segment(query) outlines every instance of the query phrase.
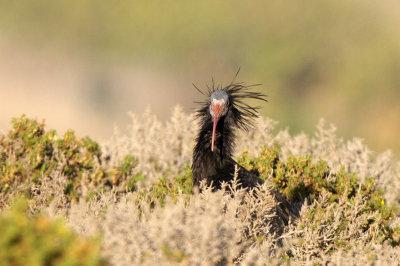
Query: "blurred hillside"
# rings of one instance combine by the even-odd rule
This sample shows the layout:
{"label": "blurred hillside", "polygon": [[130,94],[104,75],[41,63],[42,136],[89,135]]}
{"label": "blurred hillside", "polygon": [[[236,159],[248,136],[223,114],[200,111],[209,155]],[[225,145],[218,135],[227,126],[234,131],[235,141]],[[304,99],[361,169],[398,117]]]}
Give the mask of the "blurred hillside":
{"label": "blurred hillside", "polygon": [[11,127],[10,119],[24,113],[29,117],[46,118],[46,124],[62,133],[72,127],[80,136],[89,135],[97,140],[109,139],[116,124],[123,131],[129,122],[128,111],[143,112],[147,106],[162,119],[169,117],[174,105],[181,104],[187,113],[197,106],[192,102],[204,99],[190,84],[195,83],[200,89],[211,83],[212,75],[217,84],[224,85],[231,81],[238,68],[243,68],[237,80],[248,84],[263,83],[258,89],[269,95],[269,103],[262,107],[261,114],[280,122],[281,129],[289,125],[291,133],[313,132],[319,118],[323,117],[338,127],[338,135],[348,138],[355,136],[363,138],[370,148],[379,152],[390,148],[400,155],[400,106],[398,102],[400,94],[400,4],[396,1],[369,1],[353,0],[344,2],[324,1],[249,2],[233,1],[135,1],[101,2],[92,0],[80,1],[39,1],[0,1],[0,93],[2,100],[0,107],[0,129],[7,130]]}

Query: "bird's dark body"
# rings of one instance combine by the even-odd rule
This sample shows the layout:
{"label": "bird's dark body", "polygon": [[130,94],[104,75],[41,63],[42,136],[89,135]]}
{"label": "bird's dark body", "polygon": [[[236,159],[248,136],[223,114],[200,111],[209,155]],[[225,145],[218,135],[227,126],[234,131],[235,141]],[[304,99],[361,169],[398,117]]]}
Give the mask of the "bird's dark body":
{"label": "bird's dark body", "polygon": [[[211,115],[207,120],[211,122],[202,128],[197,138],[197,145],[195,145],[192,169],[194,180],[194,185],[199,186],[201,180],[206,180],[207,185],[213,184],[216,189],[220,189],[222,180],[226,182],[232,181],[235,171],[235,165],[237,164],[232,158],[232,154],[235,137],[234,128],[232,128],[233,121],[229,121],[233,118],[228,115],[222,118],[217,125],[215,145],[214,151],[211,151],[211,142],[212,122]],[[238,178],[240,179],[241,186],[245,188],[254,187],[265,182],[242,167],[239,166]]]}
{"label": "bird's dark body", "polygon": [[[200,130],[196,139],[196,145],[194,149],[192,169],[194,186],[199,186],[201,181],[205,179],[206,185],[212,185],[216,189],[220,189],[222,181],[228,182],[232,181],[235,171],[235,167],[237,164],[233,158],[233,154],[236,136],[235,132],[237,128],[248,130],[253,124],[254,120],[257,116],[256,111],[257,108],[251,107],[241,101],[250,98],[266,101],[264,94],[248,91],[251,86],[246,86],[240,84],[231,84],[224,88],[209,88],[208,94],[210,101],[203,103],[203,107],[197,111],[197,118],[200,119]],[[213,93],[217,91],[224,91],[228,95],[229,100],[226,104],[227,111],[215,121],[213,119],[212,107]],[[297,212],[290,203],[283,198],[277,191],[273,190],[272,191],[278,204],[277,213],[287,224],[289,217],[296,218]],[[244,168],[238,165],[238,180],[242,187],[250,189],[258,186],[264,183],[264,181]],[[214,145],[212,145],[213,124],[217,123],[215,128]]]}

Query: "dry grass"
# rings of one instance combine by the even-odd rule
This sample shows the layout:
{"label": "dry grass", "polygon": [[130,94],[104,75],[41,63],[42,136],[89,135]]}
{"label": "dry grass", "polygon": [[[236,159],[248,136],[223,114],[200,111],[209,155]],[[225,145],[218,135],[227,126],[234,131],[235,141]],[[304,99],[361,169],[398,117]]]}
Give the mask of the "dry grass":
{"label": "dry grass", "polygon": [[[112,265],[272,265],[289,263],[295,265],[400,265],[400,247],[391,245],[379,233],[379,221],[384,218],[377,212],[365,212],[366,200],[359,192],[349,201],[346,192],[335,202],[331,202],[329,192],[324,191],[312,202],[303,202],[299,219],[284,227],[275,214],[276,205],[267,185],[260,187],[249,193],[239,190],[236,183],[226,184],[223,190],[213,193],[210,188],[205,188],[200,192],[189,196],[178,190],[175,196],[169,193],[162,203],[151,187],[156,186],[159,178],[163,176],[172,182],[177,174],[185,175],[184,166],[190,164],[197,126],[192,115],[185,115],[178,106],[169,121],[161,122],[149,112],[142,115],[131,114],[133,122],[128,133],[124,135],[117,135],[103,145],[101,157],[94,166],[109,171],[123,162],[127,154],[135,156],[138,160],[130,172],[131,176],[140,173],[147,178],[135,190],[129,191],[117,186],[100,192],[94,197],[85,197],[91,189],[89,183],[81,182],[79,188],[82,192],[78,201],[72,201],[64,194],[69,178],[56,169],[30,189],[32,194],[30,204],[32,210],[47,213],[50,217],[61,216],[66,218],[68,226],[85,238],[102,234],[101,256]],[[384,190],[384,200],[396,205],[400,202],[399,189],[400,164],[393,161],[389,151],[375,156],[356,138],[346,143],[335,135],[334,125],[326,128],[323,120],[318,124],[315,136],[311,138],[303,134],[291,137],[286,130],[274,136],[272,132],[276,122],[266,118],[260,118],[255,129],[240,135],[236,150],[236,155],[247,149],[252,156],[259,154],[262,146],[270,147],[278,146],[281,150],[281,160],[285,161],[289,155],[312,155],[315,160],[326,160],[333,173],[344,167],[346,171],[356,173],[361,184],[368,177],[375,177],[378,187]],[[3,194],[1,199],[8,207],[10,194]],[[392,219],[392,227],[399,226],[399,219]]]}

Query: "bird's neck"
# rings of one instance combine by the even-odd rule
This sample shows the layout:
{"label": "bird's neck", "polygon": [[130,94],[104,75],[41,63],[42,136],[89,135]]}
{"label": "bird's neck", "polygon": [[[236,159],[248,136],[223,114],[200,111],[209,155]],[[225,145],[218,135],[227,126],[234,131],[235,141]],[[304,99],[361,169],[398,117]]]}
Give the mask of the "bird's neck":
{"label": "bird's neck", "polygon": [[[211,122],[204,125],[201,130],[197,139],[197,144],[195,148],[202,151],[203,156],[206,156],[214,158],[218,161],[223,161],[228,159],[232,159],[233,149],[235,142],[235,133],[229,116],[225,116],[220,119],[217,124],[216,129],[214,143],[214,151],[211,150],[212,143],[212,139],[213,123]],[[213,121],[210,118],[209,121]]]}
{"label": "bird's neck", "polygon": [[226,168],[231,165],[234,160],[232,156],[235,139],[235,133],[232,121],[228,114],[228,116],[223,117],[219,120],[216,128],[214,144],[214,151],[211,150],[213,124],[210,116],[209,119],[205,119],[206,122],[202,126],[196,140],[197,143],[194,149],[192,170],[196,185],[198,179],[199,180],[207,179],[211,176],[217,175],[219,171]]}

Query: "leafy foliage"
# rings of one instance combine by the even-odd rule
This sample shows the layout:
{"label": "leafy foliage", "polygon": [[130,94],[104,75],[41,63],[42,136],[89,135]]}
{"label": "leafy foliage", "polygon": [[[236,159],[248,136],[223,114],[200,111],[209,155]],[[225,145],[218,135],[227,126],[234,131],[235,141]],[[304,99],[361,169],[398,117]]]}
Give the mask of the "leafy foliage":
{"label": "leafy foliage", "polygon": [[[399,213],[395,205],[388,206],[383,196],[383,191],[376,187],[375,178],[366,178],[362,184],[355,174],[346,172],[342,166],[338,173],[332,173],[327,163],[323,159],[313,164],[313,158],[309,155],[304,157],[290,155],[285,163],[279,159],[280,151],[277,147],[271,149],[263,148],[260,156],[251,159],[245,151],[238,159],[238,163],[242,165],[265,180],[269,178],[271,185],[278,189],[289,201],[303,203],[306,198],[309,202],[313,202],[319,198],[323,192],[329,196],[329,203],[335,204],[339,204],[341,198],[346,197],[347,208],[353,208],[355,196],[359,193],[365,201],[365,205],[357,212],[357,216],[367,213],[373,213],[377,211],[380,214],[361,226],[364,231],[371,230],[370,225],[377,221],[380,232],[375,232],[384,240],[389,239],[394,246],[400,243],[397,236],[400,232],[400,227],[389,228],[390,223]],[[316,228],[319,224],[320,219],[326,216],[327,206],[312,209],[308,214],[306,223]],[[347,218],[343,217],[342,223],[338,228],[336,234],[339,235],[347,228]],[[343,240],[338,238],[335,245],[340,246]]]}
{"label": "leafy foliage", "polygon": [[[55,170],[67,177],[64,193],[69,201],[76,201],[83,196],[82,187],[86,185],[92,190],[87,194],[87,199],[95,197],[100,192],[114,190],[121,192],[134,191],[138,189],[137,184],[141,181],[145,181],[146,177],[140,172],[134,171],[138,161],[133,155],[126,155],[121,163],[108,170],[102,165],[102,152],[99,144],[93,141],[88,137],[77,139],[73,131],[68,131],[60,139],[54,130],[46,131],[44,122],[39,123],[24,116],[13,120],[13,128],[0,142],[0,188],[0,193],[7,194],[27,194],[32,196],[31,192],[41,181],[44,176],[50,176]],[[186,194],[191,194],[192,184],[190,165],[183,166],[183,173],[175,176],[172,181],[165,177],[161,177],[150,185],[145,193],[151,193],[151,197],[163,204],[168,194],[176,201],[180,191]]]}
{"label": "leafy foliage", "polygon": [[0,260],[2,265],[88,265],[92,266],[105,265],[104,261],[100,258],[100,244],[98,240],[94,239],[86,239],[79,236],[66,227],[63,221],[59,219],[53,220],[47,216],[42,214],[35,216],[29,218],[26,214],[28,204],[26,199],[20,198],[14,203],[10,209],[0,215],[0,228],[2,228],[2,236],[0,239]]}
{"label": "leafy foliage", "polygon": [[0,194],[9,192],[18,194],[23,193],[30,194],[35,185],[39,184],[44,176],[50,176],[53,171],[57,171],[66,176],[68,181],[65,189],[65,193],[69,200],[78,200],[82,195],[83,181],[92,189],[90,196],[94,195],[101,191],[116,188],[121,191],[128,189],[133,190],[137,181],[145,179],[138,174],[134,175],[132,170],[137,163],[136,158],[130,155],[126,155],[122,163],[107,171],[101,164],[101,150],[100,145],[88,137],[77,139],[73,131],[68,131],[60,139],[54,130],[44,131],[45,123],[23,117],[13,119],[13,129],[0,140],[0,185]]}
{"label": "leafy foliage", "polygon": [[144,189],[139,190],[140,198],[143,199],[147,198],[152,204],[154,206],[159,203],[162,207],[165,205],[167,197],[170,197],[175,204],[181,195],[188,195],[192,194],[192,190],[193,184],[191,168],[188,164],[183,167],[183,174],[179,174],[174,177],[172,182],[168,178],[164,176],[155,181]]}
{"label": "leafy foliage", "polygon": [[[398,224],[398,211],[388,199],[388,192],[383,190],[382,179],[394,174],[386,164],[377,165],[379,171],[362,168],[360,162],[348,160],[334,171],[331,167],[333,161],[340,162],[336,157],[325,161],[316,153],[297,156],[288,153],[288,141],[272,140],[265,132],[263,142],[272,144],[255,157],[246,152],[239,156],[237,162],[265,180],[290,201],[301,209],[300,218],[282,229],[276,219],[273,196],[267,185],[255,191],[255,195],[238,190],[234,183],[224,186],[224,190],[214,194],[209,187],[199,194],[192,194],[192,176],[190,164],[185,162],[191,155],[191,150],[180,142],[185,140],[181,131],[176,138],[170,138],[171,132],[178,130],[172,122],[169,126],[171,130],[165,137],[157,132],[163,128],[153,129],[147,142],[138,146],[143,141],[133,138],[132,143],[124,144],[136,147],[140,154],[115,146],[107,150],[89,138],[77,139],[72,130],[59,138],[54,130],[45,131],[44,124],[23,117],[13,120],[13,129],[0,140],[0,202],[3,213],[0,217],[1,225],[5,232],[19,232],[30,240],[40,228],[32,225],[45,219],[49,231],[41,235],[44,239],[35,239],[44,247],[35,258],[43,258],[47,261],[60,260],[66,253],[71,254],[67,247],[49,247],[46,243],[48,234],[58,234],[50,230],[52,225],[65,229],[60,221],[43,215],[50,205],[55,207],[54,212],[64,214],[79,233],[93,235],[103,234],[102,253],[112,264],[119,265],[129,257],[130,262],[149,264],[161,261],[172,263],[201,263],[200,255],[216,263],[225,264],[232,261],[246,265],[290,263],[300,264],[310,259],[323,264],[336,256],[351,256],[352,252],[365,252],[366,257],[382,262],[382,254],[396,254],[399,247],[400,231]],[[15,229],[17,222],[4,223],[19,203],[7,212],[7,208],[19,193],[28,195],[31,216],[20,214],[18,220],[31,225],[30,229],[22,228]],[[71,233],[71,238],[86,242],[90,247],[79,253],[83,256],[90,256],[98,246],[96,241],[82,239]],[[14,256],[13,247],[8,241],[1,256]],[[164,154],[172,157],[169,162],[158,157],[160,147],[167,147]],[[360,170],[352,172],[345,170],[359,162],[358,168],[371,176],[362,176]],[[257,134],[244,140],[261,141]],[[17,213],[28,213],[25,204]],[[354,154],[349,151],[343,158],[353,158]],[[323,140],[316,143],[325,152]],[[300,139],[303,149],[307,144],[306,140]],[[130,250],[134,257],[121,250]],[[175,124],[182,125],[182,120],[177,120]],[[69,241],[59,240],[68,246]],[[152,138],[159,135],[159,139]]]}

